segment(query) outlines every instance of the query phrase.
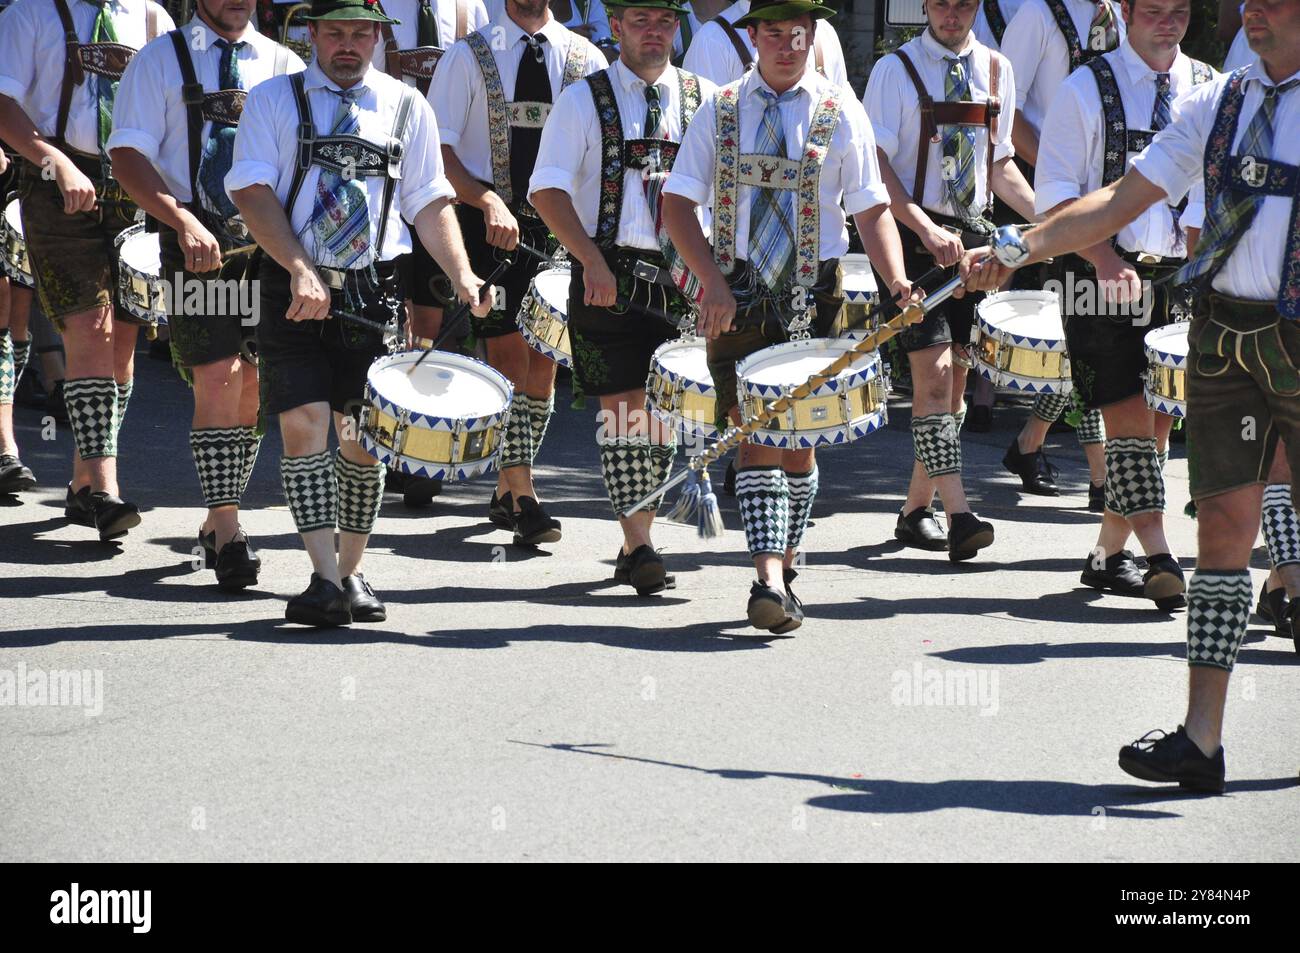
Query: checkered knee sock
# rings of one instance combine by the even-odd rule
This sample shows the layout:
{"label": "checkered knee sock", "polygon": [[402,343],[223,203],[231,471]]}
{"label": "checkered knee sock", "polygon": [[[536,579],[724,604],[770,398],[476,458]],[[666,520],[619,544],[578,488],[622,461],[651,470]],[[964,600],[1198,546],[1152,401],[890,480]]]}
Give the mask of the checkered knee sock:
{"label": "checkered knee sock", "polygon": [[516,392],[512,399],[509,416],[501,436],[499,467],[503,469],[518,466],[530,465],[534,455],[532,444],[532,427],[529,409],[530,397]]}
{"label": "checkered knee sock", "polygon": [[930,478],[961,472],[962,463],[961,445],[953,414],[944,413],[912,418],[912,429],[915,453]]}
{"label": "checkered knee sock", "polygon": [[1197,570],[1190,579],[1187,590],[1188,611],[1187,634],[1187,657],[1189,665],[1214,667],[1229,671],[1233,669],[1241,642],[1247,630],[1252,604],[1252,584],[1248,570]]}
{"label": "checkered knee sock", "polygon": [[116,383],[117,397],[117,403],[114,418],[114,441],[118,440],[131,396],[133,392],[133,379],[123,383]]}
{"label": "checkered knee sock", "polygon": [[1160,470],[1162,474],[1167,465],[1169,457],[1169,451],[1167,450],[1157,450],[1157,454],[1159,463]]}
{"label": "checkered knee sock", "polygon": [[321,529],[334,529],[336,522],[336,490],[333,454],[329,449],[318,453],[299,457],[282,456],[280,463],[281,477],[286,499],[299,534]]}
{"label": "checkered knee sock", "polygon": [[964,423],[967,413],[967,409],[965,403],[963,403],[961,409],[953,414],[955,426],[959,435]]}
{"label": "checkered knee sock", "polygon": [[1105,442],[1104,425],[1100,410],[1094,409],[1085,409],[1076,430],[1077,439],[1081,445],[1096,444]]}
{"label": "checkered knee sock", "polygon": [[13,403],[17,382],[17,376],[15,368],[15,352],[10,333],[7,328],[0,331],[0,405]]}
{"label": "checkered knee sock", "polygon": [[786,473],[789,492],[789,522],[786,546],[788,550],[797,551],[801,546],[811,514],[812,506],[818,490],[819,482],[819,471],[815,463],[813,469],[806,473]]}
{"label": "checkered knee sock", "polygon": [[1262,527],[1273,568],[1291,564],[1300,564],[1300,523],[1293,505],[1291,486],[1287,484],[1270,484],[1265,489],[1262,512]]}
{"label": "checkered knee sock", "polygon": [[206,428],[191,431],[190,444],[205,504],[209,508],[239,504],[241,495],[240,475],[243,453],[240,428]]}
{"label": "checkered knee sock", "polygon": [[531,444],[532,452],[528,462],[530,466],[539,452],[551,418],[554,411],[554,394],[546,398],[540,398],[524,397],[528,404],[529,419],[531,431]]}
{"label": "checkered knee sock", "polygon": [[1032,414],[1045,422],[1052,423],[1058,420],[1069,404],[1069,399],[1067,395],[1045,393],[1040,395],[1036,400],[1032,410]]}
{"label": "checkered knee sock", "polygon": [[668,444],[651,444],[650,452],[653,465],[652,470],[653,484],[652,489],[657,487],[669,479],[676,456],[677,446],[675,441]]}
{"label": "checkered knee sock", "polygon": [[239,494],[242,499],[247,490],[252,475],[262,439],[258,434],[255,426],[246,426],[239,428],[242,451]]}
{"label": "checkered knee sock", "polygon": [[1163,512],[1165,503],[1165,489],[1154,438],[1113,438],[1107,442],[1105,450],[1106,469],[1105,484],[1105,508],[1126,518],[1132,515],[1151,512]]}
{"label": "checkered knee sock", "polygon": [[789,486],[785,472],[779,467],[747,467],[736,471],[736,496],[750,554],[772,553],[783,557],[789,533]]}
{"label": "checkered knee sock", "polygon": [[649,439],[645,436],[617,436],[597,439],[603,480],[616,516],[621,516],[623,512],[644,498],[655,486],[655,464]]}
{"label": "checkered knee sock", "polygon": [[360,464],[349,461],[339,453],[336,458],[335,472],[338,501],[338,527],[339,531],[366,535],[370,534],[378,517],[382,500],[385,475],[385,468],[382,463]]}
{"label": "checkered knee sock", "polygon": [[118,389],[113,378],[66,379],[64,386],[64,397],[77,451],[82,460],[117,456],[116,428]]}
{"label": "checkered knee sock", "polygon": [[20,382],[29,360],[32,344],[30,338],[22,341],[13,339],[14,363],[14,379],[15,387]]}

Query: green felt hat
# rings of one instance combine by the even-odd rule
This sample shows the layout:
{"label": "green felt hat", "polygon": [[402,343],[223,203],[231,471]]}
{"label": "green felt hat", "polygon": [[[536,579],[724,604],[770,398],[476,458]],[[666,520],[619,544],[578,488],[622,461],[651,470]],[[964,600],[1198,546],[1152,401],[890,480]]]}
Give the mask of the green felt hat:
{"label": "green felt hat", "polygon": [[794,19],[804,15],[810,15],[814,20],[827,18],[834,15],[836,11],[832,8],[811,0],[753,0],[749,12],[744,16],[735,21],[735,26],[741,27],[756,26],[763,21],[777,21]]}
{"label": "green felt hat", "polygon": [[379,0],[312,0],[309,13],[303,18],[310,21],[333,20],[364,20],[379,23],[397,24],[401,22],[387,16],[380,5]]}
{"label": "green felt hat", "polygon": [[605,4],[606,10],[629,9],[662,9],[685,17],[688,12],[680,0],[609,0]]}

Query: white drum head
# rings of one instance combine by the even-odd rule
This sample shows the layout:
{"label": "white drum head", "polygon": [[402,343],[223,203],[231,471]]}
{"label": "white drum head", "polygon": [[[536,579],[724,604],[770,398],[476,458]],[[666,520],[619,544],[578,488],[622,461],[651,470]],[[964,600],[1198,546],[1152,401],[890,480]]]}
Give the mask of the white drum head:
{"label": "white drum head", "polygon": [[671,342],[660,349],[657,361],[665,370],[683,379],[699,383],[712,384],[712,377],[708,366],[706,345],[701,341]]}
{"label": "white drum head", "polygon": [[847,254],[840,257],[844,297],[850,302],[856,303],[864,301],[871,295],[876,293],[878,287],[868,257],[863,254]]}
{"label": "white drum head", "polygon": [[1185,365],[1189,350],[1188,333],[1189,323],[1181,322],[1155,329],[1145,335],[1144,342],[1149,354],[1160,363],[1173,367],[1181,367]]}
{"label": "white drum head", "polygon": [[125,238],[120,248],[120,260],[141,275],[159,276],[161,271],[160,250],[159,239],[157,233],[147,233],[143,231]]}
{"label": "white drum head", "polygon": [[533,281],[534,293],[552,309],[562,315],[567,315],[567,305],[570,282],[570,270],[552,268],[538,272]]}
{"label": "white drum head", "polygon": [[[814,374],[820,371],[845,352],[853,348],[853,341],[831,340],[812,340],[783,343],[766,348],[748,357],[738,365],[737,371],[747,390],[760,389],[773,393],[784,387],[794,387],[803,383]],[[880,360],[878,352],[871,352],[862,356],[837,376],[836,381],[842,382],[854,377],[862,382],[878,375]]]}
{"label": "white drum head", "polygon": [[23,237],[23,231],[20,212],[20,205],[19,201],[15,199],[6,205],[4,211],[5,227],[19,237]]}
{"label": "white drum head", "polygon": [[990,329],[1025,341],[1031,345],[1038,342],[1044,350],[1065,350],[1064,335],[1059,298],[1055,293],[1039,291],[1009,291],[989,295],[976,305],[980,322]]}
{"label": "white drum head", "polygon": [[466,420],[486,418],[503,411],[510,403],[511,389],[508,381],[496,371],[470,358],[443,352],[433,352],[409,374],[423,352],[404,352],[377,360],[367,375],[373,392],[395,407],[430,417]]}

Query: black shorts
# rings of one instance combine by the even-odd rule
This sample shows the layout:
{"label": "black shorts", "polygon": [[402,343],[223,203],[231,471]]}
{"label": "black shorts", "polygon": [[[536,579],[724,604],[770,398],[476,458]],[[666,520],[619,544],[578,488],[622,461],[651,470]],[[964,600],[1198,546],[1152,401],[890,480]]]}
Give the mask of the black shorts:
{"label": "black shorts", "polygon": [[439,308],[455,307],[455,294],[451,282],[433,257],[425,248],[413,226],[408,223],[413,249],[411,253],[400,257],[406,293],[414,305]]}
{"label": "black shorts", "polygon": [[[475,332],[479,338],[499,337],[519,332],[517,315],[534,276],[545,264],[521,249],[509,254],[487,244],[483,214],[478,208],[462,203],[455,206],[471,268],[479,278],[486,281],[502,260],[513,254],[514,262],[493,284],[503,290],[505,307],[491,310],[486,318],[473,318]],[[540,220],[521,216],[517,218],[519,224],[520,240],[545,253],[550,253],[548,228]]]}
{"label": "black shorts", "polygon": [[[1062,312],[1073,383],[1081,401],[1088,408],[1101,408],[1143,393],[1147,361],[1143,341],[1147,333],[1170,322],[1168,289],[1163,285],[1153,287],[1151,314],[1132,314],[1129,307],[1117,305],[1089,309],[1088,302],[1101,300],[1092,266],[1073,254],[1059,259],[1054,277],[1061,282]],[[1153,281],[1161,275],[1139,267],[1139,276],[1144,282]]]}
{"label": "black shorts", "polygon": [[[572,265],[568,306],[568,321],[574,361],[574,373],[584,393],[600,396],[644,388],[655,348],[678,335],[676,326],[658,318],[631,310],[621,313],[611,309],[590,307],[584,304],[584,268],[575,260]],[[634,277],[632,271],[635,261],[640,260],[657,267],[666,267],[659,253],[618,250],[605,255],[617,281],[619,294],[634,304],[641,304],[679,317],[686,312],[686,304],[679,292],[662,284]]]}
{"label": "black shorts", "polygon": [[[967,295],[961,298],[952,298],[930,311],[920,323],[907,326],[895,339],[904,353],[910,353],[949,342],[964,346],[969,344],[978,295]],[[935,266],[934,260],[918,236],[900,223],[898,228],[903,248],[904,268],[909,279],[915,281]],[[943,270],[937,278],[926,280],[923,290],[928,294],[956,275],[957,271],[955,266]],[[987,244],[987,237],[964,231],[962,237],[964,247],[971,248]],[[935,213],[928,213],[937,224],[951,224],[951,220]],[[898,312],[897,306],[891,304],[885,310],[884,317],[891,317]],[[880,279],[880,287],[885,288],[886,284]]]}
{"label": "black shorts", "polygon": [[[170,345],[174,362],[180,367],[192,368],[246,353],[245,343],[255,337],[261,303],[253,299],[256,289],[249,269],[254,257],[252,250],[228,257],[224,256],[220,270],[200,276],[184,269],[184,256],[179,247],[176,231],[160,224],[159,235],[161,278],[173,284],[169,304],[179,305],[168,317]],[[214,280],[222,282],[211,291],[206,287],[202,296],[193,293],[193,282]]]}
{"label": "black shorts", "polygon": [[[320,321],[289,322],[285,315],[291,300],[288,273],[268,256],[263,257],[259,272],[260,310],[257,337],[262,406],[267,414],[278,414],[309,403],[327,402],[336,413],[352,412],[362,401],[368,371],[374,360],[388,353],[382,333],[333,317]],[[332,308],[352,312],[381,324],[402,316],[404,295],[398,263],[392,260],[375,266],[380,280],[378,287],[373,286],[366,269],[359,270],[360,278],[349,276],[346,289],[332,291]]]}

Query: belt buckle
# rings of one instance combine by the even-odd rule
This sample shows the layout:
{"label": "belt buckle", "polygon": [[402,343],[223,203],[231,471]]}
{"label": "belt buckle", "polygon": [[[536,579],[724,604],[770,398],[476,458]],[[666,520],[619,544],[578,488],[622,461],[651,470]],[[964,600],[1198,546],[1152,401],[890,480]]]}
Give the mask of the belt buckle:
{"label": "belt buckle", "polygon": [[1161,256],[1148,253],[1138,253],[1137,259],[1138,264],[1147,265],[1154,265],[1159,264],[1162,260]]}
{"label": "belt buckle", "polygon": [[321,266],[317,266],[317,271],[321,278],[324,284],[332,290],[341,290],[345,287],[346,274],[342,271]]}
{"label": "belt buckle", "polygon": [[657,283],[661,269],[657,266],[642,260],[638,260],[634,263],[632,271],[635,278],[641,279],[650,283]]}

